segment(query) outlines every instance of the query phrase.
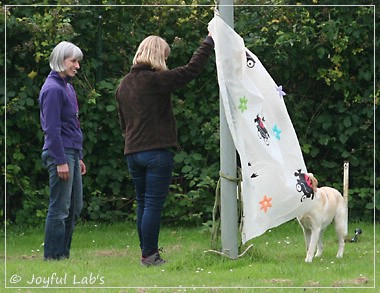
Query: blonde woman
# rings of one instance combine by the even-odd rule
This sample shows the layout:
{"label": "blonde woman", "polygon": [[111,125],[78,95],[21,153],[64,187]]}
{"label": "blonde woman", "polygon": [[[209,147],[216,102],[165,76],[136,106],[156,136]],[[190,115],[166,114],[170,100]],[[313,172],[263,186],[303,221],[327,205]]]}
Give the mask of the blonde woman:
{"label": "blonde woman", "polygon": [[213,50],[214,43],[210,35],[203,42],[186,65],[172,69],[167,68],[166,61],[170,54],[170,48],[166,41],[158,36],[149,36],[141,42],[133,60],[133,65],[130,71],[122,80],[116,92],[116,97],[118,108],[119,119],[125,143],[124,153],[135,188],[137,204],[137,227],[142,254],[140,263],[145,266],[160,265],[165,263],[160,254],[158,248],[161,214],[168,192],[172,174],[173,160],[173,151],[178,146],[176,123],[172,107],[171,94],[174,90],[184,86],[200,74]]}

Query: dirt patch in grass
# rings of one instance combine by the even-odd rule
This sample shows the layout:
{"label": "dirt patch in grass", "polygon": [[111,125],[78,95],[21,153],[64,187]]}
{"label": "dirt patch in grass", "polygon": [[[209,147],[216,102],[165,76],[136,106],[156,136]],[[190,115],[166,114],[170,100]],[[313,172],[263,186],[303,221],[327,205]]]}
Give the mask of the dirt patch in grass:
{"label": "dirt patch in grass", "polygon": [[306,284],[307,287],[320,287],[320,282],[316,281],[308,281]]}
{"label": "dirt patch in grass", "polygon": [[129,254],[126,250],[98,250],[93,253],[97,256],[105,256],[105,257],[109,256],[113,257],[126,256]]}
{"label": "dirt patch in grass", "polygon": [[365,284],[367,284],[369,280],[367,277],[361,277],[357,278],[349,280],[343,280],[335,282],[331,285],[334,287],[340,287],[353,286],[357,286]]}
{"label": "dirt patch in grass", "polygon": [[26,254],[19,256],[8,256],[7,254],[6,259],[10,261],[11,261],[19,259],[30,260],[34,260],[39,258],[43,259],[43,256],[41,255],[24,255]]}
{"label": "dirt patch in grass", "polygon": [[293,281],[288,279],[271,279],[269,280],[264,280],[264,282],[272,284],[276,284],[287,285],[293,285]]}
{"label": "dirt patch in grass", "polygon": [[39,256],[33,255],[22,255],[21,258],[24,259],[35,259]]}

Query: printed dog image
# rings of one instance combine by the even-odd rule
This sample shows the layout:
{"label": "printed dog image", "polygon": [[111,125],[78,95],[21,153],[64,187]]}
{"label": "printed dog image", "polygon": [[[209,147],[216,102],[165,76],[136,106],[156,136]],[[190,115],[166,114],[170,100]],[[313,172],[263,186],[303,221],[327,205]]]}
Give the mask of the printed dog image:
{"label": "printed dog image", "polygon": [[315,257],[319,257],[322,255],[323,247],[323,243],[322,239],[324,231],[334,219],[335,229],[339,244],[339,248],[336,257],[341,258],[343,257],[345,242],[345,237],[347,236],[348,224],[347,197],[345,199],[338,190],[330,187],[324,187],[318,188],[318,182],[312,173],[307,173],[312,183],[314,194],[313,204],[308,212],[297,218],[303,230],[307,252],[305,260],[307,262],[312,262],[316,248],[317,250]]}

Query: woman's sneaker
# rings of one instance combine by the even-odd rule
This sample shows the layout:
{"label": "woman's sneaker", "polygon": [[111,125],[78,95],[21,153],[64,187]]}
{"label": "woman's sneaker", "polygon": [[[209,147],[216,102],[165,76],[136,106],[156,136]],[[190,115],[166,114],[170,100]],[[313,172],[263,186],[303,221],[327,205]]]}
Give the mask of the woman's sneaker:
{"label": "woman's sneaker", "polygon": [[164,264],[166,261],[163,259],[161,257],[159,253],[160,252],[157,252],[147,257],[142,257],[141,260],[141,265],[146,266],[158,266]]}

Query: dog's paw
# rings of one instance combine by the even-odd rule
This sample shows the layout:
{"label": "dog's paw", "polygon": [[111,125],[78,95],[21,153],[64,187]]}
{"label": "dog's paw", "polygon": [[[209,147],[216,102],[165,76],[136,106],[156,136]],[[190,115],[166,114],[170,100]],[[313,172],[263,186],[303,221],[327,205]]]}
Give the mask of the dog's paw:
{"label": "dog's paw", "polygon": [[338,250],[336,257],[337,258],[342,258],[343,256],[344,251],[344,247],[340,247]]}
{"label": "dog's paw", "polygon": [[307,257],[306,259],[305,257],[305,262],[310,263],[312,262],[312,258]]}

